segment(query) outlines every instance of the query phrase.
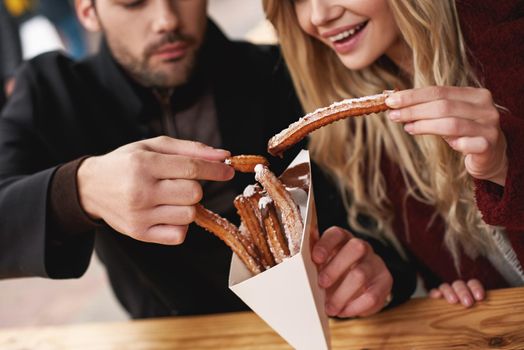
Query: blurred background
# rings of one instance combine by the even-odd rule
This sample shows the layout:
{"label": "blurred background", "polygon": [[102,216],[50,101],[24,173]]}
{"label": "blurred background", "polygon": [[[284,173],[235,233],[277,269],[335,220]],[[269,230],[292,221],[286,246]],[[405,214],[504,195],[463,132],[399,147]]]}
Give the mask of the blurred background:
{"label": "blurred background", "polygon": [[[0,280],[0,327],[11,327],[66,324],[100,321],[115,321],[128,319],[127,315],[115,299],[109,286],[104,269],[94,255],[89,269],[81,279],[57,281],[38,278],[28,278],[12,280]],[[21,40],[11,41],[11,48],[0,47],[2,70],[2,83],[7,82],[21,60],[30,58],[47,51],[58,49],[65,50],[74,58],[81,58],[96,50],[99,38],[84,32],[75,17],[71,3],[66,0],[0,0],[0,35],[18,36]],[[245,39],[255,42],[266,42],[272,40],[271,30],[268,24],[264,22],[260,0],[209,0],[209,14],[230,38]]]}

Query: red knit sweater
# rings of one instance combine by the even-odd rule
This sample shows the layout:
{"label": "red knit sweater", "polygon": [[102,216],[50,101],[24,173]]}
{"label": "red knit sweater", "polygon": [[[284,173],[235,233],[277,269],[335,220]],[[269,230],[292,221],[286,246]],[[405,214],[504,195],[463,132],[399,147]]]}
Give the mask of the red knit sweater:
{"label": "red knit sweater", "polygon": [[[510,111],[501,113],[501,127],[506,137],[508,145],[507,153],[509,161],[509,168],[505,188],[487,181],[475,181],[477,205],[481,212],[486,223],[504,227],[520,262],[524,267],[524,155],[519,152],[524,152],[524,0],[456,0],[463,33],[470,53],[470,58],[482,83],[491,91],[497,104],[505,107]],[[404,182],[397,167],[386,165],[389,197],[396,211],[393,227],[400,241],[412,256],[413,260],[419,267],[427,287],[433,287],[440,282],[451,282],[457,279],[478,278],[489,289],[506,287],[507,283],[486,258],[480,257],[473,261],[462,253],[460,275],[456,270],[450,254],[443,241],[444,223],[440,218],[433,219],[434,209],[410,198],[404,203],[405,191]]]}

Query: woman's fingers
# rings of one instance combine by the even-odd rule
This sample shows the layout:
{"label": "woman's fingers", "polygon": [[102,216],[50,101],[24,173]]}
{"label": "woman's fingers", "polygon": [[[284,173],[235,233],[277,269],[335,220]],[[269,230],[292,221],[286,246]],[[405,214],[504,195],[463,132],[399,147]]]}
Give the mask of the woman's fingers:
{"label": "woman's fingers", "polygon": [[389,119],[396,122],[407,123],[419,120],[428,119],[434,119],[451,117],[460,118],[465,118],[475,120],[481,120],[486,119],[484,114],[488,115],[485,110],[481,110],[476,106],[468,102],[451,100],[437,100],[415,105],[408,107],[392,110],[387,113]]}
{"label": "woman's fingers", "polygon": [[466,307],[470,307],[473,305],[474,301],[473,297],[468,287],[465,282],[461,280],[458,280],[452,283],[452,287],[454,291],[457,296],[459,301],[462,305]]}
{"label": "woman's fingers", "polygon": [[368,261],[360,263],[351,270],[336,287],[328,299],[326,306],[326,311],[328,315],[335,316],[339,314],[349,300],[354,299],[358,292],[366,289],[368,284],[374,273],[374,266],[369,262]]}
{"label": "woman's fingers", "polygon": [[476,279],[472,279],[467,282],[467,285],[476,301],[479,301],[484,300],[485,296],[485,292],[484,288],[480,282]]}
{"label": "woman's fingers", "polygon": [[449,100],[464,101],[476,104],[484,104],[492,102],[492,98],[491,94],[488,90],[470,87],[436,86],[430,86],[421,88],[411,89],[395,92],[385,101],[388,106],[392,108],[403,108],[432,101],[441,100]]}
{"label": "woman's fingers", "polygon": [[476,279],[472,279],[466,282],[462,280],[455,280],[452,284],[444,283],[439,286],[438,289],[432,289],[429,293],[429,298],[438,298],[443,297],[449,302],[447,303],[455,304],[459,302],[466,307],[471,307],[477,301],[483,300],[485,297],[485,290],[481,283]]}
{"label": "woman's fingers", "polygon": [[387,277],[386,275],[381,275],[374,280],[374,281],[366,290],[355,299],[350,301],[338,315],[340,317],[367,316],[371,315],[381,310],[385,306],[387,298],[391,291],[392,283],[392,279]]}
{"label": "woman's fingers", "polygon": [[458,137],[447,139],[446,141],[450,146],[452,148],[456,151],[466,154],[481,154],[487,152],[489,149],[490,143],[486,138],[481,136],[475,137]]}
{"label": "woman's fingers", "polygon": [[473,137],[477,136],[486,135],[488,130],[483,126],[473,121],[465,119],[449,117],[450,118],[428,119],[419,120],[417,121],[408,123],[404,125],[404,130],[412,135],[436,135],[444,137],[460,137],[469,136]]}
{"label": "woman's fingers", "polygon": [[435,289],[431,289],[428,295],[429,295],[430,298],[437,299],[442,298],[442,293],[439,289],[433,288]]}
{"label": "woman's fingers", "polygon": [[439,289],[443,295],[446,300],[451,304],[455,304],[458,302],[458,298],[455,292],[452,287],[448,284],[444,283],[439,286]]}
{"label": "woman's fingers", "polygon": [[[359,239],[354,238],[345,243],[333,258],[322,269],[319,274],[319,285],[323,288],[329,288],[345,274],[350,267],[365,257],[369,250],[367,243]],[[358,275],[356,278],[362,277],[358,271],[354,273]]]}
{"label": "woman's fingers", "polygon": [[312,257],[315,263],[320,265],[325,263],[331,256],[336,248],[344,243],[353,237],[348,231],[342,229],[342,228],[333,226],[327,229],[321,236],[319,240],[315,245],[312,252]]}

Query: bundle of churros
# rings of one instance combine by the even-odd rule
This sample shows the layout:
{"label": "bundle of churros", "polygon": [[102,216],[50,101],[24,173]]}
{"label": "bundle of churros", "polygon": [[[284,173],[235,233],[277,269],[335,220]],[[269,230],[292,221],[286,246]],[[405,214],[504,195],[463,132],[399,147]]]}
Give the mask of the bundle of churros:
{"label": "bundle of churros", "polygon": [[[238,171],[253,172],[258,183],[247,187],[242,194],[235,198],[234,203],[241,220],[239,227],[198,204],[195,223],[214,234],[226,243],[242,261],[251,273],[255,275],[272,267],[299,252],[303,227],[303,219],[294,198],[307,196],[309,167],[294,169],[285,173],[279,178],[269,169],[267,160],[260,156],[236,156],[225,160]],[[297,172],[301,173],[298,177]]]}
{"label": "bundle of churros", "polygon": [[[226,162],[238,171],[245,172],[255,172],[255,178],[259,184],[250,186],[234,200],[234,204],[241,219],[241,225],[238,227],[216,214],[199,205],[197,207],[196,223],[220,238],[231,248],[254,275],[268,269],[299,252],[301,235],[303,230],[303,221],[298,207],[293,197],[297,190],[307,191],[308,186],[301,187],[287,184],[268,169],[269,163],[264,157],[247,155],[228,158]],[[342,119],[380,112],[388,109],[385,100],[395,91],[384,91],[383,93],[359,98],[347,99],[319,109],[306,115],[270,139],[268,143],[268,152],[273,155],[279,155],[300,141],[310,133],[322,127]]]}

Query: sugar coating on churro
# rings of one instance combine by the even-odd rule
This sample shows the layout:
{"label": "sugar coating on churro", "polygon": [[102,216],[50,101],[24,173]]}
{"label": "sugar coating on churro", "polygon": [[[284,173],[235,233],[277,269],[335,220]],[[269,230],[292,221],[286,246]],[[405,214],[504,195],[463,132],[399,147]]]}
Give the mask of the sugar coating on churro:
{"label": "sugar coating on churro", "polygon": [[271,138],[268,143],[268,152],[273,155],[280,155],[286,150],[301,140],[315,130],[339,120],[349,117],[357,116],[384,111],[389,108],[385,103],[386,98],[395,91],[388,90],[380,94],[357,98],[347,99],[341,101],[335,102],[329,106],[320,108],[304,116],[297,121],[291,124],[285,129]]}
{"label": "sugar coating on churro", "polygon": [[300,251],[300,244],[303,227],[302,216],[297,205],[290,194],[285,187],[271,171],[266,167],[262,165],[257,165],[255,168],[255,179],[263,186],[267,193],[273,200],[276,207],[280,212],[282,222],[287,239],[291,255],[294,255]]}
{"label": "sugar coating on churro", "polygon": [[260,190],[260,188],[259,186],[255,184],[256,185],[249,185],[244,189],[243,194],[244,197],[250,197],[252,196]]}

